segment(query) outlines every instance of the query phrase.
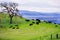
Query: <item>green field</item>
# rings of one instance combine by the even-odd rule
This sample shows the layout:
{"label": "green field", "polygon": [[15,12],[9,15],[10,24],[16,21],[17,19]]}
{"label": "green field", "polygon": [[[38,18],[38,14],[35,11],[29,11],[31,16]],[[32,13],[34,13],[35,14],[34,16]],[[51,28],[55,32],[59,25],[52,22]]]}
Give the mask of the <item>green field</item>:
{"label": "green field", "polygon": [[[7,14],[0,13],[0,40],[55,40],[60,40],[60,29],[60,25],[59,24],[47,23],[42,21],[42,22],[37,25],[38,24],[34,24],[31,26],[28,25],[33,22],[33,21],[34,20],[31,20],[28,22],[25,21],[25,18],[21,18],[18,16],[14,16],[13,19],[13,24],[9,24],[9,15]],[[56,39],[56,35],[58,32],[58,36],[59,38],[57,39]],[[18,25],[19,29],[16,29],[18,28],[14,25]],[[51,38],[51,33],[52,35],[52,39]],[[10,27],[11,25],[12,27],[11,29]],[[15,28],[14,30],[13,28],[14,26]],[[56,26],[57,24],[57,28]],[[35,22],[35,19],[34,21]]]}

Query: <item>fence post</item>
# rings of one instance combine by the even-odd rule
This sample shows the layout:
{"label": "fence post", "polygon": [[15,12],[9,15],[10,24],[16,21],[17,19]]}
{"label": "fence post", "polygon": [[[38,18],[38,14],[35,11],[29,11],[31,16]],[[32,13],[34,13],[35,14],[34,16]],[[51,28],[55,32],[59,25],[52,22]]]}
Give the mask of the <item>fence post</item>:
{"label": "fence post", "polygon": [[52,38],[52,33],[51,35],[51,40]]}
{"label": "fence post", "polygon": [[58,39],[58,34],[56,34],[56,39]]}

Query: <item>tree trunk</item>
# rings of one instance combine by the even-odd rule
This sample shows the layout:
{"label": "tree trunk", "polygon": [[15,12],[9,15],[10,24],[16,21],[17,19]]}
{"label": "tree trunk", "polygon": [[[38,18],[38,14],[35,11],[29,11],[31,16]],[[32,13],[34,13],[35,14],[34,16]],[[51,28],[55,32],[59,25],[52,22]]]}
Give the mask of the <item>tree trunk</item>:
{"label": "tree trunk", "polygon": [[10,24],[12,24],[12,17],[10,17]]}
{"label": "tree trunk", "polygon": [[10,24],[12,24],[12,21],[13,15],[9,15],[10,19]]}

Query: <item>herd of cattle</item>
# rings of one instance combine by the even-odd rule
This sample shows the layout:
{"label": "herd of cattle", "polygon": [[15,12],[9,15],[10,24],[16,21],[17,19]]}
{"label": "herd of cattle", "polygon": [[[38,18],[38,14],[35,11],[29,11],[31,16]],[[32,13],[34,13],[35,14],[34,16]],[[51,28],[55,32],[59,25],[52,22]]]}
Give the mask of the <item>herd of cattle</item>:
{"label": "herd of cattle", "polygon": [[[39,25],[42,21],[38,19],[35,20],[35,19],[28,20],[30,19],[25,19],[26,22],[30,22],[32,20],[33,21],[28,25],[31,26],[34,24],[35,24]],[[18,24],[17,24],[13,26],[12,25],[8,28],[16,29],[19,29]],[[51,21],[47,21],[43,20],[43,22],[48,23],[53,23]],[[55,24],[57,23],[54,23],[56,28],[57,27],[59,26]],[[1,29],[3,27],[1,26],[0,26]]]}
{"label": "herd of cattle", "polygon": [[[41,20],[37,19],[36,18],[36,22],[32,22],[32,23],[28,25],[31,26],[34,24],[37,24],[37,26],[40,22],[41,24]],[[44,20],[43,22],[48,23],[52,23],[51,21],[46,21]],[[60,38],[59,37],[58,35],[60,34],[56,34],[56,39]],[[55,27],[57,27],[59,26],[55,23],[52,24],[55,24]],[[31,20],[26,20],[24,21],[29,22]],[[53,36],[51,33],[51,39],[53,39],[52,35]],[[32,19],[33,21],[35,20],[33,19]],[[59,25],[60,25],[60,24],[59,23]]]}
{"label": "herd of cattle", "polygon": [[[34,24],[38,24],[37,25],[42,22],[40,21],[42,20],[36,19],[36,22],[33,22],[28,25],[31,26]],[[43,22],[48,23],[50,23],[57,24],[50,21],[47,21],[43,20]],[[24,21],[28,22],[31,21],[27,19]],[[32,19],[33,21],[35,20],[33,19]],[[54,26],[57,27],[57,25]]]}
{"label": "herd of cattle", "polygon": [[[34,24],[40,25],[38,24],[41,23],[41,20],[37,19],[36,20],[32,19],[33,20],[32,23],[29,24],[29,26],[32,26]],[[12,26],[12,24],[9,28],[15,29],[19,29],[19,27],[17,23],[16,25]],[[42,22],[49,23],[53,23],[50,21],[45,21],[45,20]],[[56,34],[56,39],[60,38],[57,36],[60,34]],[[31,21],[27,19],[24,21],[28,22]],[[59,26],[55,24],[57,23],[54,23],[56,28],[57,27]],[[0,24],[0,28],[3,28],[2,24],[1,26]],[[52,33],[51,35],[51,40],[52,38]],[[60,25],[60,24],[59,23],[59,25]]]}
{"label": "herd of cattle", "polygon": [[[36,22],[33,22],[28,25],[31,26],[34,24],[39,24],[41,21],[38,19],[36,19]],[[13,25],[16,27],[10,26],[9,28],[15,29],[19,29],[18,25]],[[24,21],[28,22],[31,21],[27,19]],[[33,19],[32,19],[33,21],[35,20]]]}

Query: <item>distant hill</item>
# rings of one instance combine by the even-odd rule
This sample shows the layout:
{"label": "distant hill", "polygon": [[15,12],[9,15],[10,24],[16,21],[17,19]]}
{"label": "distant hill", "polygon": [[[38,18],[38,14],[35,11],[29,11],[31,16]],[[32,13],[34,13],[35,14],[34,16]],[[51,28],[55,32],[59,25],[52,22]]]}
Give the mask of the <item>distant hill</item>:
{"label": "distant hill", "polygon": [[20,9],[20,14],[24,17],[30,19],[37,19],[50,21],[57,23],[59,23],[60,25],[60,13],[55,12],[57,13],[45,13],[33,11],[21,10]]}
{"label": "distant hill", "polygon": [[32,11],[20,10],[20,13],[23,15],[28,15],[31,16],[29,15],[35,16],[39,16],[37,15],[41,16],[39,15],[46,16],[58,16],[56,15],[60,16],[60,13],[44,13],[40,12]]}

